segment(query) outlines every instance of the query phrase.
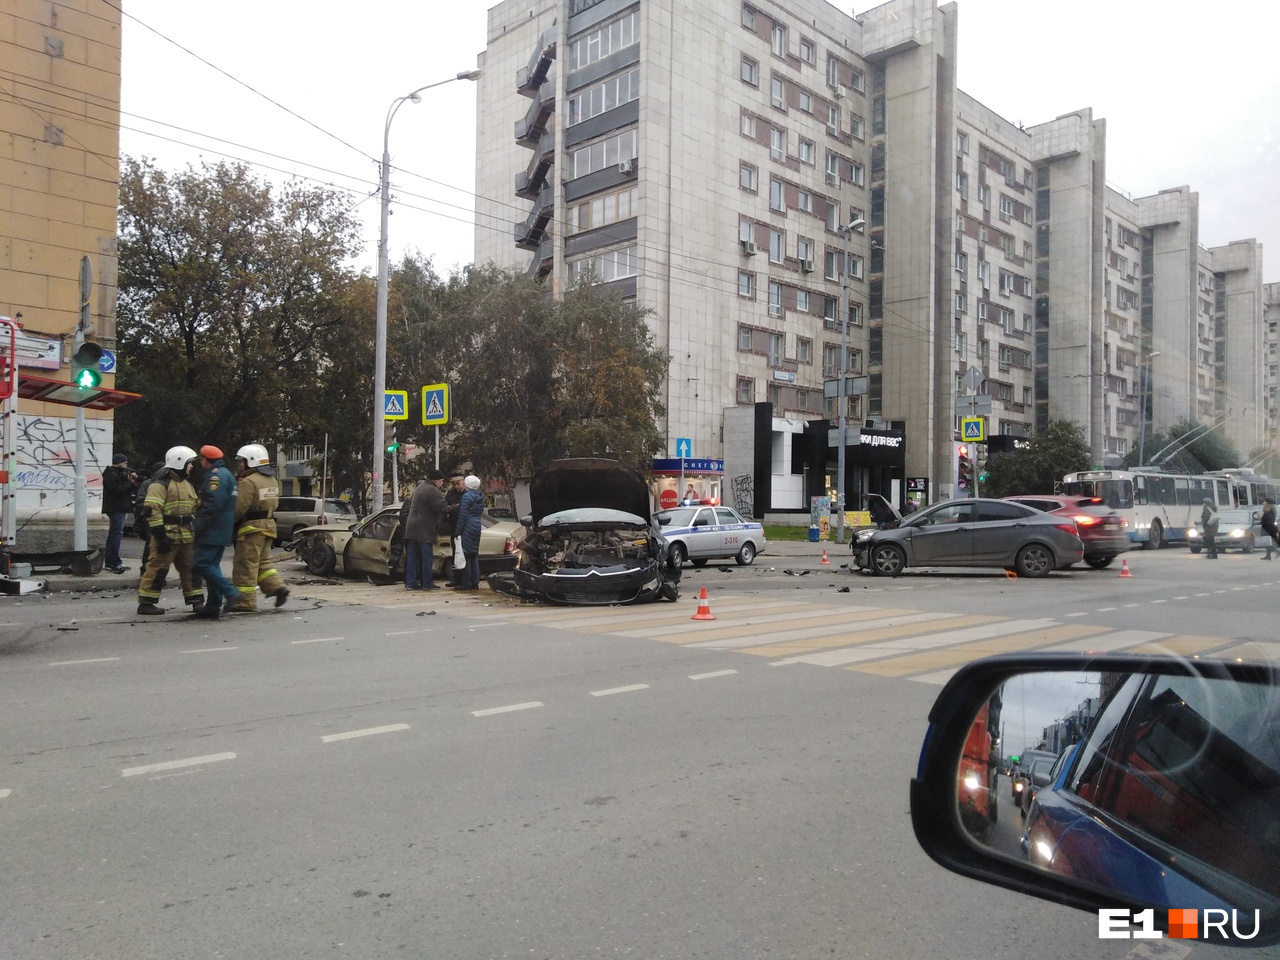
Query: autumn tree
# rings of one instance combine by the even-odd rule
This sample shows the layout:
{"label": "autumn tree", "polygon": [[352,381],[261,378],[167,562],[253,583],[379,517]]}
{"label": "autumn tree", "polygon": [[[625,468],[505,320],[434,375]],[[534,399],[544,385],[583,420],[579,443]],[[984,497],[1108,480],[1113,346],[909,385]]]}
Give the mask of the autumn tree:
{"label": "autumn tree", "polygon": [[145,400],[119,410],[115,424],[124,444],[151,459],[175,443],[215,443],[233,449],[245,441],[278,442],[289,432],[289,394],[300,381],[351,358],[321,354],[321,334],[348,324],[346,289],[357,279],[347,265],[360,249],[359,229],[344,195],[294,182],[277,189],[254,179],[243,165],[218,164],[171,175],[154,167],[149,160],[124,159],[121,172],[118,331],[121,388],[144,394]]}

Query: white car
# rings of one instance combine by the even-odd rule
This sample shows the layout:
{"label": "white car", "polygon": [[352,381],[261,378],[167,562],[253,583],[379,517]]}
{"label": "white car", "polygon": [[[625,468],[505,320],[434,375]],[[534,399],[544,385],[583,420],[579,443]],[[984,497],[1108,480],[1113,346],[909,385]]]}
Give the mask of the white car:
{"label": "white car", "polygon": [[709,559],[733,557],[739,565],[750,565],[756,556],[765,552],[767,544],[762,524],[744,519],[732,508],[716,505],[690,505],[673,508],[658,514],[657,520],[669,545],[669,562],[674,566],[682,566],[685,560],[690,560],[697,567],[703,566]]}

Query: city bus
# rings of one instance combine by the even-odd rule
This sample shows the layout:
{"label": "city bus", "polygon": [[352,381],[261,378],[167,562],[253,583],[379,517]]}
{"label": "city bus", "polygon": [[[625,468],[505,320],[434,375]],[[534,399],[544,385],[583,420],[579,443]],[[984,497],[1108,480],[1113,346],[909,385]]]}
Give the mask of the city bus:
{"label": "city bus", "polygon": [[1238,507],[1248,507],[1259,506],[1268,498],[1274,503],[1280,490],[1280,484],[1268,477],[1254,473],[1247,468],[1230,468],[1218,471],[1211,471],[1211,475],[1228,479],[1231,486],[1234,505]]}
{"label": "city bus", "polygon": [[1062,494],[1098,497],[1128,521],[1127,531],[1130,540],[1149,549],[1158,549],[1166,543],[1187,541],[1187,531],[1199,518],[1204,499],[1209,499],[1220,509],[1235,506],[1230,478],[1225,476],[1169,474],[1157,471],[1095,470],[1068,473],[1060,486]]}

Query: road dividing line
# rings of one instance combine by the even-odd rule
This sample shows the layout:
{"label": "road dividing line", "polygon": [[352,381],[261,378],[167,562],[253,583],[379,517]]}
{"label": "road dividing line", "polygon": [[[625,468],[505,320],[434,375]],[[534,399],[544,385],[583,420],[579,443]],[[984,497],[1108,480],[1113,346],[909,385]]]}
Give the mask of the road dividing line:
{"label": "road dividing line", "polygon": [[49,666],[77,665],[82,664],[117,661],[121,659],[120,657],[110,657],[108,658],[100,658],[69,661],[51,662]]}
{"label": "road dividing line", "polygon": [[649,684],[636,684],[627,686],[590,692],[592,696],[599,697],[648,689]]}
{"label": "road dividing line", "polygon": [[534,701],[472,711],[473,717],[481,717],[505,713],[520,711],[544,706],[543,702]]}
{"label": "road dividing line", "polygon": [[321,736],[321,740],[326,743],[351,739],[410,729],[410,725],[404,723],[352,731],[338,734]]}
{"label": "road dividing line", "polygon": [[237,754],[230,752],[216,754],[127,768],[121,771],[121,777],[128,777],[216,762],[235,759]]}
{"label": "road dividing line", "polygon": [[0,788],[0,799],[6,798],[11,795],[12,791],[10,788]]}
{"label": "road dividing line", "polygon": [[180,651],[185,654],[197,654],[222,651],[227,650],[238,650],[238,646],[223,646],[221,647],[196,649]]}
{"label": "road dividing line", "polygon": [[1079,612],[1075,612],[1067,614],[1066,617],[1069,618],[1084,616],[1089,615],[1084,611]]}
{"label": "road dividing line", "polygon": [[345,637],[339,636],[335,637],[328,637],[309,639],[291,641],[290,643],[294,645],[324,642],[333,642],[345,640]]}
{"label": "road dividing line", "polygon": [[738,671],[731,669],[727,669],[695,675],[690,675],[687,679],[695,681],[737,674]]}
{"label": "road dividing line", "polygon": [[1111,612],[1116,610],[1116,607],[1105,607],[1101,608],[1097,608],[1096,612]]}
{"label": "road dividing line", "polygon": [[423,628],[423,629],[389,632],[385,633],[384,636],[391,637],[396,636],[415,635],[433,632],[432,628]]}

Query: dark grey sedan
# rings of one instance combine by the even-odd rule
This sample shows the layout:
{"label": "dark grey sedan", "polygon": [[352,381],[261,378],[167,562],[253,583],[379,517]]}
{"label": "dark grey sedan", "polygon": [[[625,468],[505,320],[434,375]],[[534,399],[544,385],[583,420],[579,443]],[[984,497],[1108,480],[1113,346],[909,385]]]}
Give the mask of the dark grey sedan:
{"label": "dark grey sedan", "polygon": [[1067,568],[1083,559],[1083,548],[1075,523],[1068,518],[1052,515],[1012,502],[982,498],[945,501],[911,515],[894,528],[862,531],[851,544],[856,566],[879,575],[896,576],[909,567],[964,566],[1005,568],[1025,577],[1044,577],[1054,570]]}

